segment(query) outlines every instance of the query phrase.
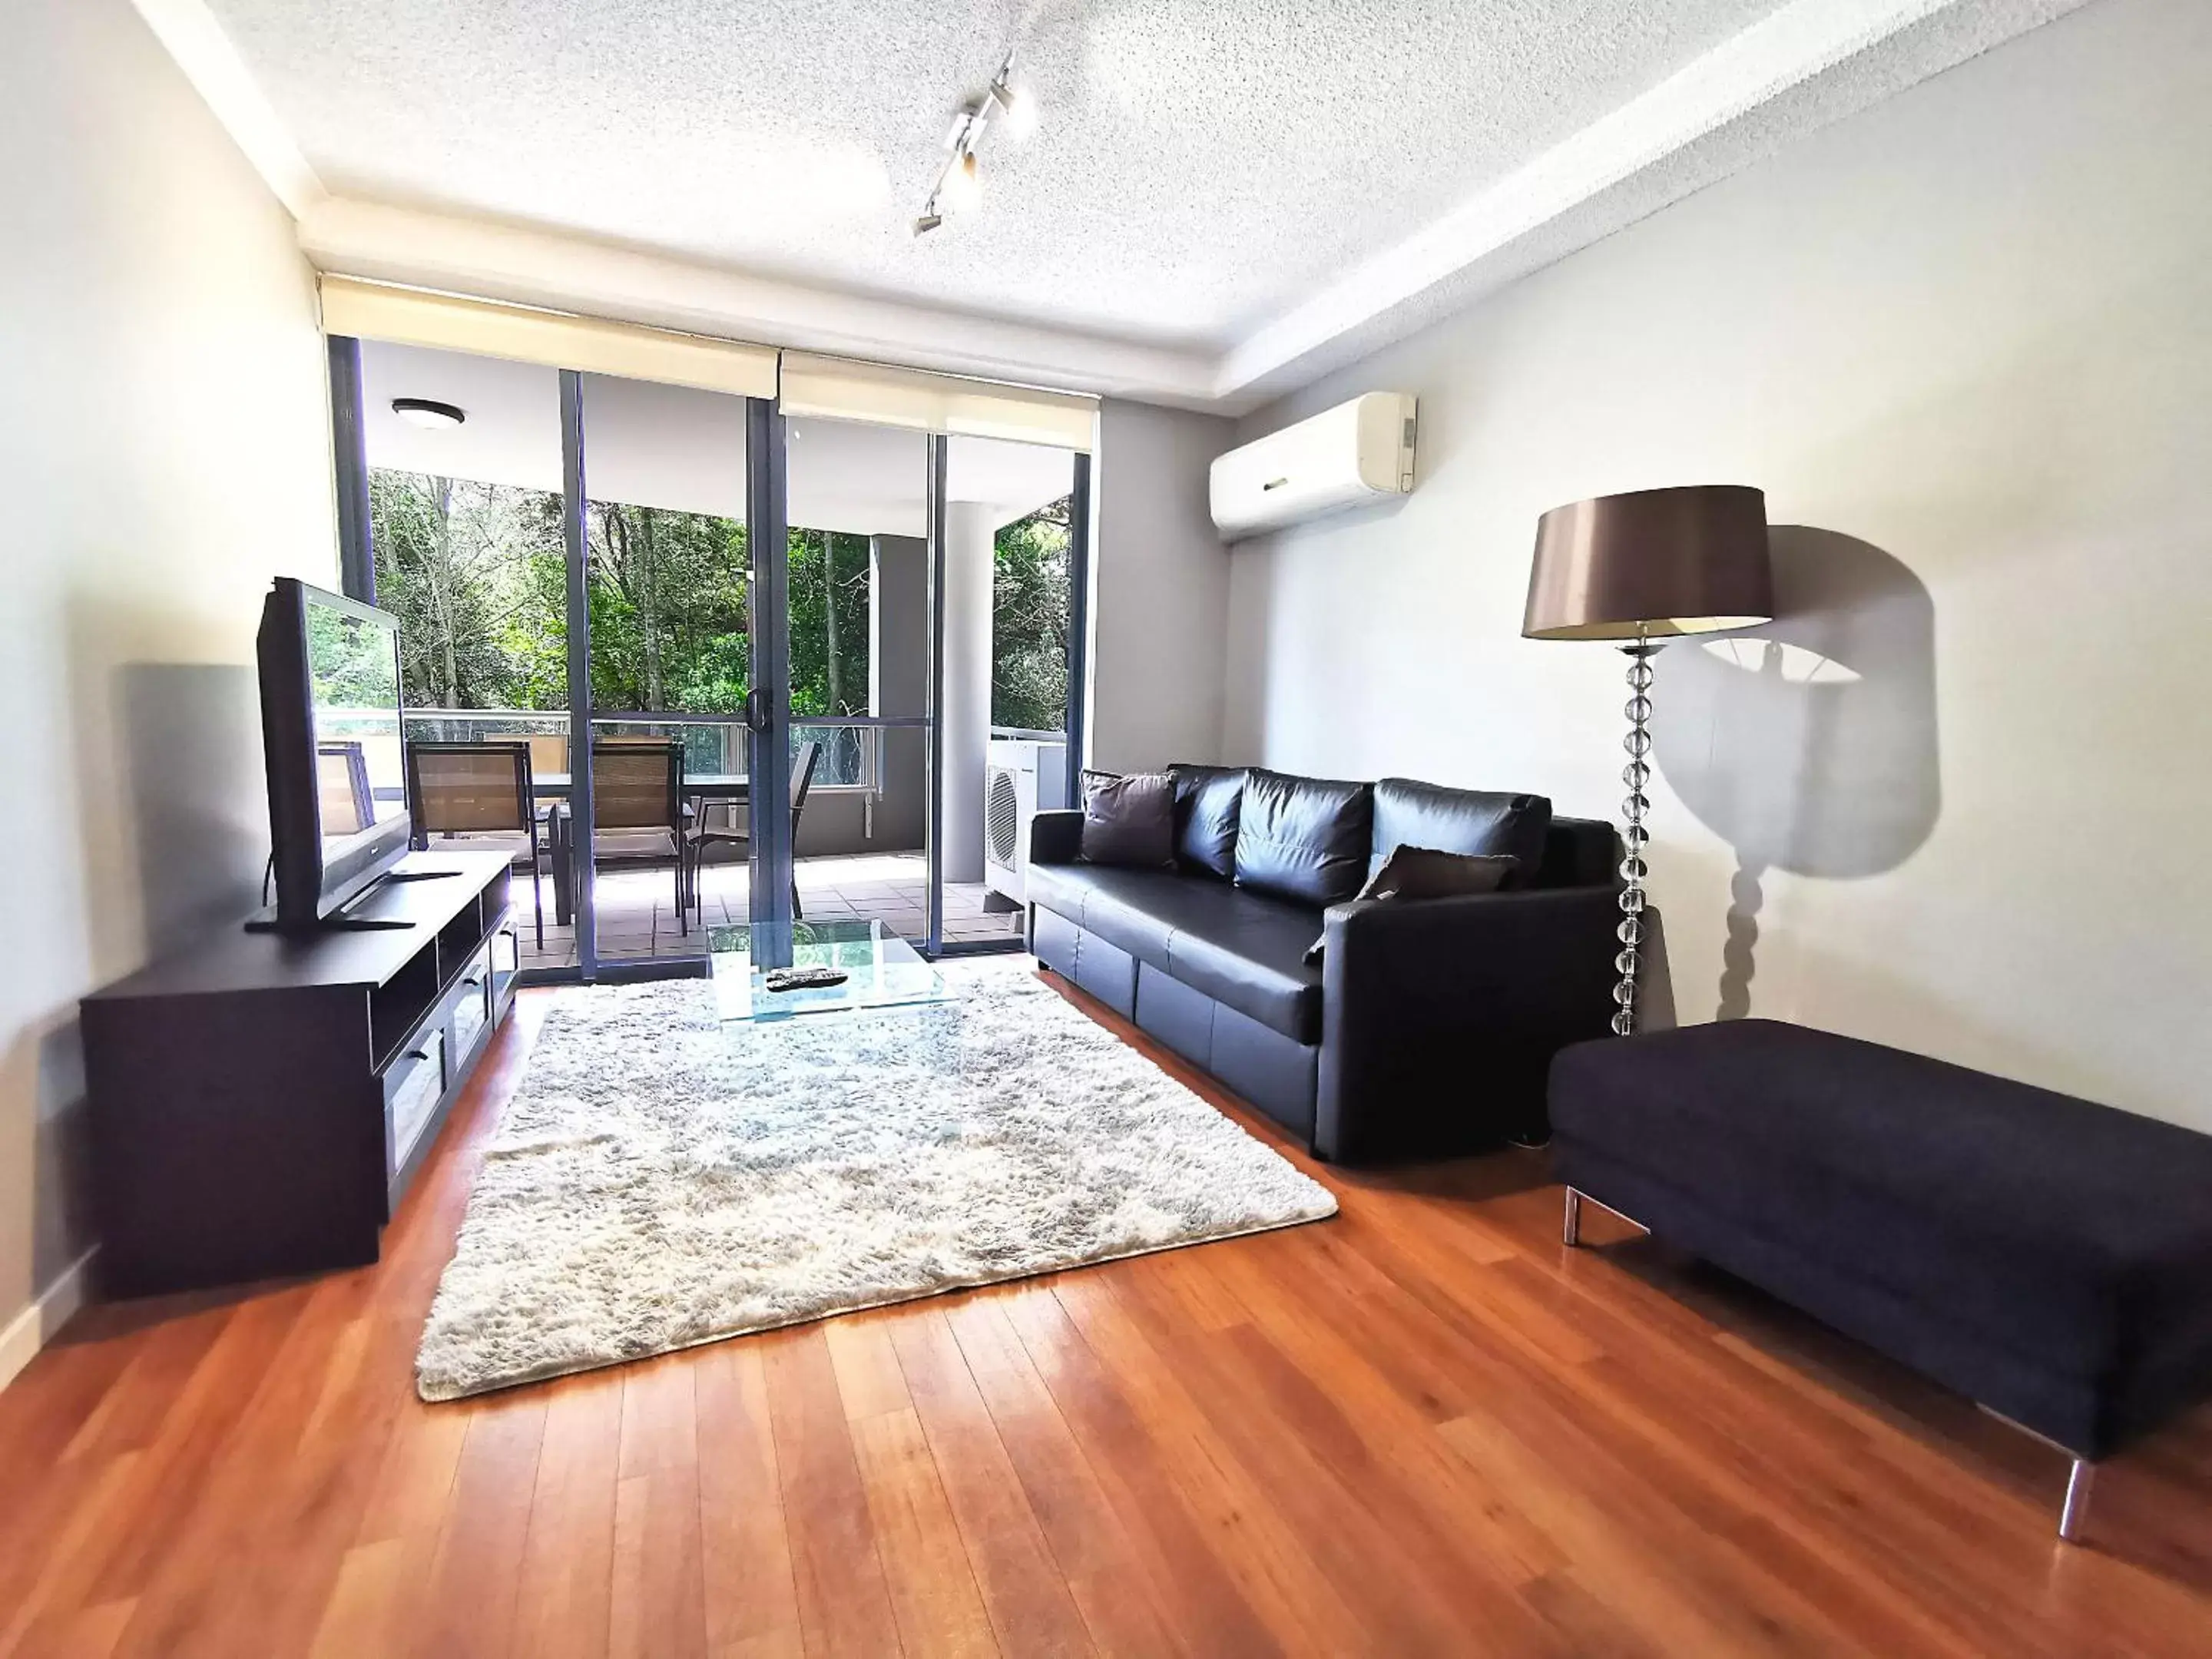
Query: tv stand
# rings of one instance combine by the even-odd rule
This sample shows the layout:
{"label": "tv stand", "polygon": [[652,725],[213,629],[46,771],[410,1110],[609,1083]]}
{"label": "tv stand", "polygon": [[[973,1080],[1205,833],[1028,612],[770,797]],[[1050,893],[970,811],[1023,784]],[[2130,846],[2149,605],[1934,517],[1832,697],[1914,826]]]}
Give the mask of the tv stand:
{"label": "tv stand", "polygon": [[106,1287],[117,1296],[143,1295],[367,1264],[378,1259],[380,1231],[434,1141],[438,1130],[511,1006],[519,961],[505,853],[416,853],[355,902],[342,925],[306,933],[227,928],[195,950],[156,963],[84,1000],[82,1025],[94,1150],[92,1182]]}
{"label": "tv stand", "polygon": [[309,938],[325,932],[402,931],[416,924],[402,916],[363,914],[362,907],[386,884],[453,879],[462,872],[454,870],[413,868],[404,863],[380,877],[340,909],[311,924],[289,928],[280,921],[275,906],[265,907],[247,919],[243,927],[250,933],[283,933]]}

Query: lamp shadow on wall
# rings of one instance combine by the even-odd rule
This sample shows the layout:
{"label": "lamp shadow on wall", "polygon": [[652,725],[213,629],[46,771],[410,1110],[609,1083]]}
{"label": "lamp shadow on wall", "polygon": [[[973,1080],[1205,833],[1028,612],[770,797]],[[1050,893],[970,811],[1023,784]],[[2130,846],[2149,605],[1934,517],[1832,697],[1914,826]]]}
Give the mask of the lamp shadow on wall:
{"label": "lamp shadow on wall", "polygon": [[1935,700],[1934,605],[1925,586],[1904,563],[1876,546],[1837,532],[1802,526],[1774,526],[1769,532],[1777,615],[1774,623],[1736,635],[1674,644],[1656,662],[1654,757],[1660,772],[1690,811],[1735,851],[1716,1018],[1741,1018],[1750,1012],[1765,877],[1771,870],[1836,880],[1862,879],[1897,867],[1927,840],[1941,813],[1940,761]]}

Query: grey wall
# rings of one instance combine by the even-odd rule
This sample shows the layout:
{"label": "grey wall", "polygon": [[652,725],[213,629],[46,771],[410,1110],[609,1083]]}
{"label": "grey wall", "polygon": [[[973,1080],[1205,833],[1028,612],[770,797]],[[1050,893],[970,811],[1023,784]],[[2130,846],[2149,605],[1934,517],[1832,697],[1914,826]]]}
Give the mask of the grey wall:
{"label": "grey wall", "polygon": [[0,889],[0,1379],[37,1335],[33,1299],[59,1285],[91,1241],[82,1202],[83,1090],[74,1012],[78,996],[210,925],[229,925],[252,904],[268,842],[252,653],[261,597],[274,573],[336,579],[327,414],[312,279],[281,209],[125,0],[39,0],[11,9],[0,93],[0,498],[8,503],[0,544],[0,792],[8,874]]}
{"label": "grey wall", "polygon": [[1231,757],[1346,776],[1395,773],[1549,793],[1563,811],[1612,817],[1620,795],[1621,659],[1602,647],[1517,638],[1535,519],[1549,506],[1603,492],[1700,480],[1753,483],[1768,491],[1783,617],[1727,657],[1679,643],[1660,658],[1653,862],[1680,1018],[1766,1013],[1886,1040],[2212,1129],[2212,1030],[2200,1008],[2211,898],[2198,842],[2212,811],[2212,701],[2203,690],[2203,632],[2212,599],[2212,327],[2206,319],[2212,204],[2212,9],[2197,0],[2102,0],[1814,137],[1245,423],[1249,435],[1367,388],[1413,391],[1422,400],[1419,489],[1395,509],[1302,528],[1233,555],[1224,744]]}
{"label": "grey wall", "polygon": [[1090,763],[1120,771],[1160,766],[1175,760],[1212,761],[1221,741],[1222,650],[1229,592],[1229,562],[1211,522],[1206,491],[1212,459],[1235,442],[1234,427],[1224,418],[1109,400],[1102,404],[1095,477]]}

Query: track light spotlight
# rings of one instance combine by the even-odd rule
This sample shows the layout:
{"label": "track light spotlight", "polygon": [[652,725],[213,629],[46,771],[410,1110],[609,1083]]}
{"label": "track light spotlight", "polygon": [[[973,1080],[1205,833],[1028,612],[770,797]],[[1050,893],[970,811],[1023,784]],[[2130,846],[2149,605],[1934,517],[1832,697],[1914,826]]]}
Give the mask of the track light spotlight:
{"label": "track light spotlight", "polygon": [[938,211],[944,214],[955,214],[970,211],[980,204],[981,191],[978,158],[971,150],[957,156],[946,172],[939,185]]}
{"label": "track light spotlight", "polygon": [[1026,87],[1010,85],[1005,77],[1007,71],[1002,70],[1000,78],[994,82],[990,90],[991,99],[1000,106],[1007,137],[1018,144],[1036,131],[1039,113],[1036,100]]}

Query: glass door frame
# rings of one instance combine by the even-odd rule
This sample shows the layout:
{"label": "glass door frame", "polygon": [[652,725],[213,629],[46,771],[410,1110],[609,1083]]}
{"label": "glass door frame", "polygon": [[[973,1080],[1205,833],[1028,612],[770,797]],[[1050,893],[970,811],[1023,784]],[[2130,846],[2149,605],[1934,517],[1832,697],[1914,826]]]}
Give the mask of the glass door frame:
{"label": "glass door frame", "polygon": [[769,967],[789,965],[793,959],[793,889],[795,860],[791,810],[790,735],[789,542],[787,496],[785,422],[778,404],[771,400],[747,399],[748,623],[752,667],[744,721],[750,736],[747,765],[747,807],[749,834],[749,919],[754,963]]}

